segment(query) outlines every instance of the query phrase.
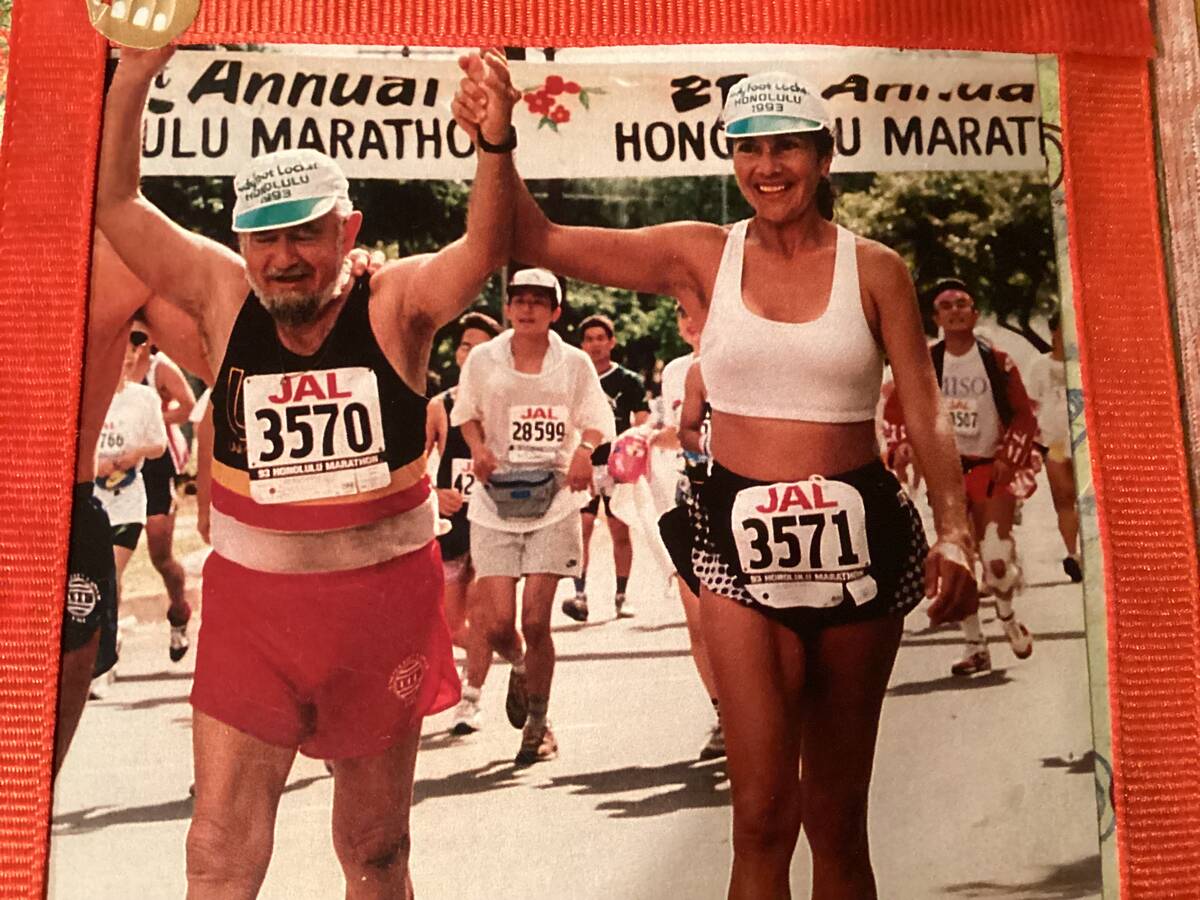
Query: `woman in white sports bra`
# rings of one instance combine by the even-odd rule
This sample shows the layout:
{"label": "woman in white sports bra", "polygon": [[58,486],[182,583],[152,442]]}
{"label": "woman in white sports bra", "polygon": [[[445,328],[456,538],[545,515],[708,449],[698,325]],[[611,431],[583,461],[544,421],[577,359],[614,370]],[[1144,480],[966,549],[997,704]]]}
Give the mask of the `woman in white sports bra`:
{"label": "woman in white sports bra", "polygon": [[[738,185],[756,215],[731,227],[689,221],[628,230],[550,224],[518,179],[515,257],[593,283],[675,297],[704,326],[701,370],[711,408],[712,471],[695,504],[693,562],[702,582],[701,619],[716,679],[732,789],[734,854],[729,898],[790,898],[789,869],[802,822],[812,851],[814,899],[877,897],[867,839],[867,801],[880,709],[901,636],[903,616],[927,593],[933,622],[954,621],[977,608],[961,470],[928,352],[911,278],[897,253],[831,224],[833,198],[828,179],[833,150],[829,113],[818,95],[791,74],[768,73],[744,79],[729,92],[723,115]],[[937,540],[928,554],[918,515],[881,462],[873,423],[885,351],[905,410],[935,513]],[[467,81],[454,109],[462,122],[477,121],[487,99]]]}

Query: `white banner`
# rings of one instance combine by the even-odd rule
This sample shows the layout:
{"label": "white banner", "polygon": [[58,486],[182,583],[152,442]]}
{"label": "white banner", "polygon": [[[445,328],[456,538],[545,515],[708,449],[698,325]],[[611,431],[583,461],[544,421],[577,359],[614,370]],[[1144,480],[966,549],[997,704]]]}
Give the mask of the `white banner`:
{"label": "white banner", "polygon": [[[725,138],[717,124],[725,90],[745,74],[769,70],[793,71],[817,87],[826,99],[840,129],[834,171],[975,170],[1043,169],[1041,112],[1034,57],[819,48],[782,59],[748,52],[742,61],[703,63],[512,63],[513,80],[525,95],[513,114],[520,141],[517,158],[521,174],[528,178],[717,175],[731,172]],[[312,147],[337,158],[350,178],[459,179],[473,175],[472,143],[453,121],[448,108],[461,74],[453,58],[412,60],[398,55],[302,56],[272,52],[178,52],[152,88],[145,121],[142,170],[148,175],[233,175],[248,158],[274,149]]]}

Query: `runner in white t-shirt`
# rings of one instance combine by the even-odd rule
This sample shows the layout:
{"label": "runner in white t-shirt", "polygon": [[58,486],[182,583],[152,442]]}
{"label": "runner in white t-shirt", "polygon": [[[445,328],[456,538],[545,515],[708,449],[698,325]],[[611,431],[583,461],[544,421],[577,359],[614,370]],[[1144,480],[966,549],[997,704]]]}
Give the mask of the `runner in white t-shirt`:
{"label": "runner in white t-shirt", "polygon": [[[489,641],[512,665],[506,709],[510,723],[524,731],[516,763],[525,765],[555,757],[558,747],[546,717],[555,657],[549,622],[558,580],[581,572],[582,540],[579,509],[588,502],[592,472],[590,456],[599,443],[615,438],[613,413],[589,357],[565,343],[549,329],[561,312],[562,289],[556,276],[543,268],[516,271],[509,283],[506,310],[512,329],[473,350],[463,367],[450,425],[460,426],[471,452],[474,476],[484,489],[475,491],[469,507],[470,549],[480,595],[489,606]],[[516,629],[516,583],[525,577],[520,636]]]}
{"label": "runner in white t-shirt", "polygon": [[1076,491],[1073,466],[1063,340],[1060,315],[1056,313],[1049,319],[1053,347],[1048,354],[1037,357],[1028,377],[1028,391],[1035,404],[1039,430],[1039,442],[1044,449],[1045,469],[1066,553],[1062,561],[1064,571],[1072,582],[1082,581],[1079,551],[1079,519],[1076,504]]}
{"label": "runner in white t-shirt", "polygon": [[154,389],[132,380],[135,373],[142,369],[148,352],[148,333],[135,322],[126,352],[122,380],[110,404],[99,439],[96,472],[96,496],[108,515],[112,528],[118,587],[129,559],[136,547],[146,521],[147,501],[141,470],[145,459],[160,455],[166,449],[167,437],[158,394]]}
{"label": "runner in white t-shirt", "polygon": [[[663,428],[655,438],[656,446],[673,446],[677,452],[677,507],[666,512],[660,520],[660,529],[665,543],[681,545],[671,554],[680,553],[680,563],[690,557],[691,546],[687,507],[691,485],[684,473],[685,450],[680,445],[679,431],[685,399],[685,386],[689,372],[698,358],[700,330],[681,306],[677,306],[677,321],[681,337],[692,348],[692,352],[669,362],[663,369],[661,403]],[[684,576],[676,574],[676,578],[684,611],[692,656],[706,692],[715,710],[718,706],[712,671],[700,624],[699,598]],[[700,754],[701,759],[718,758],[725,755],[724,739],[718,718]]]}

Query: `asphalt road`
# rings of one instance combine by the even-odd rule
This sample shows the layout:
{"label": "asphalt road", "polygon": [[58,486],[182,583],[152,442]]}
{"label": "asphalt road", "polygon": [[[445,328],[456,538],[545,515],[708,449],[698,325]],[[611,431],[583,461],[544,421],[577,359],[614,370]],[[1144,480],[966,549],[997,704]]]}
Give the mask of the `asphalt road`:
{"label": "asphalt road", "polygon": [[[712,716],[691,663],[681,609],[643,559],[636,565],[630,593],[639,617],[613,621],[611,574],[595,575],[591,585],[593,621],[581,627],[556,612],[558,663],[550,715],[562,749],[558,760],[517,771],[511,763],[520,739],[503,717],[506,666],[496,665],[484,692],[485,728],[467,739],[448,736],[449,712],[427,720],[418,764],[413,812],[413,876],[421,900],[448,898],[723,898],[730,859],[729,786],[722,763],[696,760]],[[929,630],[920,611],[911,616],[884,710],[872,797],[871,842],[881,897],[1058,900],[1100,896],[1100,872],[1082,605],[1079,587],[1065,583],[1059,564],[1061,549],[1045,489],[1027,505],[1019,532],[1028,581],[1016,607],[1037,638],[1033,658],[1019,663],[1004,644],[990,608],[984,625],[993,637],[994,672],[973,680],[953,679],[947,669],[961,650],[956,629]],[[167,626],[154,613],[161,601],[132,597],[127,611],[144,617],[125,628],[120,676],[106,699],[90,703],[56,790],[52,831],[51,899],[174,898],[184,894],[184,839],[190,813],[190,656],[177,666],[167,661]],[[320,762],[299,758],[280,807],[274,858],[261,896],[286,899],[341,897],[343,882],[328,838],[332,785]],[[807,896],[808,860],[802,841],[792,871],[796,897]],[[604,528],[598,528],[593,550],[601,571],[612,563]]]}

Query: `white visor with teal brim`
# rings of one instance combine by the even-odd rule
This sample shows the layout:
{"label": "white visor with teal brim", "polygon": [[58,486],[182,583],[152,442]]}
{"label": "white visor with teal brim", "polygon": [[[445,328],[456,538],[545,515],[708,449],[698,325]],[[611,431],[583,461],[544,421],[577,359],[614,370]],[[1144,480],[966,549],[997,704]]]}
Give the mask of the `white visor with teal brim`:
{"label": "white visor with teal brim", "polygon": [[349,202],[348,182],[337,163],[327,156],[314,150],[289,150],[277,152],[254,158],[234,180],[236,198],[232,229],[240,233],[276,229],[303,224],[327,214],[343,199]]}
{"label": "white visor with teal brim", "polygon": [[824,102],[816,90],[790,74],[779,72],[769,72],[747,77],[733,86],[726,100],[722,116],[725,133],[729,138],[772,135],[797,132],[832,131],[832,119]]}

